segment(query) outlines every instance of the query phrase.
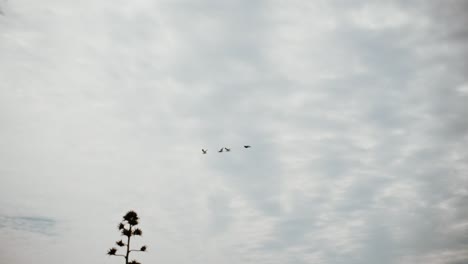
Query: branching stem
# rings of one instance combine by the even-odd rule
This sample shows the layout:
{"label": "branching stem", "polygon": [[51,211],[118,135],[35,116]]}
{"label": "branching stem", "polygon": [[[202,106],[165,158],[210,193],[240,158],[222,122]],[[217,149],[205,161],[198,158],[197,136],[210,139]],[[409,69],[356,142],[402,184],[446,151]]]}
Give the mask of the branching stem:
{"label": "branching stem", "polygon": [[130,240],[132,232],[132,225],[130,224],[128,236],[127,247],[127,251],[125,259],[126,259],[126,264],[128,264],[128,260],[130,251]]}

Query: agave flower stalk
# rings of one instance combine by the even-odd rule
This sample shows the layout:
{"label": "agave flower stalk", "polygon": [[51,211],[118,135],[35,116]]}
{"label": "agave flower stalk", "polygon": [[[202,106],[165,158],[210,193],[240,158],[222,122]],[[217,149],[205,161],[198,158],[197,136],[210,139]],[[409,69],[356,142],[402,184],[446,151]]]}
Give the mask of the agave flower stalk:
{"label": "agave flower stalk", "polygon": [[131,241],[131,237],[136,236],[142,236],[142,229],[134,227],[139,224],[138,220],[139,220],[137,213],[133,211],[129,211],[123,216],[123,220],[119,223],[118,228],[120,231],[122,236],[127,236],[127,242],[125,243],[121,240],[114,242],[120,247],[125,247],[125,254],[117,254],[117,249],[114,247],[108,250],[107,254],[111,256],[119,256],[125,258],[125,264],[142,264],[135,260],[129,261],[129,256],[131,252],[144,252],[148,249],[146,245],[140,247],[140,249],[131,249],[130,245]]}

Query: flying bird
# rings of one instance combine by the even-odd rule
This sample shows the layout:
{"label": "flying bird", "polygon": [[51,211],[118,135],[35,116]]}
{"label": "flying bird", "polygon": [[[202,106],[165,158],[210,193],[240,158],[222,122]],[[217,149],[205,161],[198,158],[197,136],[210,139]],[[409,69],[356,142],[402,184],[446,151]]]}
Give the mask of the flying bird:
{"label": "flying bird", "polygon": [[202,154],[207,154],[207,149],[205,150],[206,149],[202,149]]}
{"label": "flying bird", "polygon": [[224,147],[224,149],[228,152],[232,149]]}
{"label": "flying bird", "polygon": [[217,152],[222,153],[223,152],[223,148],[222,148]]}
{"label": "flying bird", "polygon": [[251,146],[249,145],[244,145],[244,148],[251,148]]}

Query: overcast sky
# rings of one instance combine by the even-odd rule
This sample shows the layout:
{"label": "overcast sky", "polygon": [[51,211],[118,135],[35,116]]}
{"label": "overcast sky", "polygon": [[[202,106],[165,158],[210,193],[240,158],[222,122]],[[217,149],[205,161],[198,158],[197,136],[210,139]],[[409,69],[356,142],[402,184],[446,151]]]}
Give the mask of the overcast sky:
{"label": "overcast sky", "polygon": [[[140,215],[143,237],[135,239],[135,246],[148,244],[149,252],[132,254],[141,263],[194,264],[267,264],[376,264],[468,264],[468,1],[458,0],[371,1],[249,0],[135,0],[131,1],[59,0],[0,0],[0,257],[4,263],[41,264],[123,263],[122,259],[106,256],[106,252],[120,236],[116,226],[125,212],[133,208]],[[216,153],[223,146],[233,148],[230,153]],[[200,148],[208,148],[208,155],[202,155]]]}

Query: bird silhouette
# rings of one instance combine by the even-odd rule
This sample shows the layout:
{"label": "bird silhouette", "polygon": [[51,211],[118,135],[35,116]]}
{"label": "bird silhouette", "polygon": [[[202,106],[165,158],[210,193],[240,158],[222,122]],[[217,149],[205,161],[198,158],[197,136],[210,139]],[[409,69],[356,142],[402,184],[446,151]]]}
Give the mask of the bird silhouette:
{"label": "bird silhouette", "polygon": [[232,149],[228,148],[224,147],[224,148],[226,151],[227,152],[228,152]]}
{"label": "bird silhouette", "polygon": [[249,145],[244,145],[244,148],[251,148],[251,146]]}
{"label": "bird silhouette", "polygon": [[202,149],[202,154],[207,154],[207,149],[205,150],[206,149]]}
{"label": "bird silhouette", "polygon": [[222,153],[223,152],[223,148],[222,148],[217,152]]}

